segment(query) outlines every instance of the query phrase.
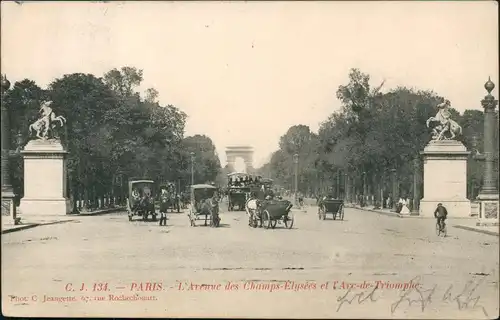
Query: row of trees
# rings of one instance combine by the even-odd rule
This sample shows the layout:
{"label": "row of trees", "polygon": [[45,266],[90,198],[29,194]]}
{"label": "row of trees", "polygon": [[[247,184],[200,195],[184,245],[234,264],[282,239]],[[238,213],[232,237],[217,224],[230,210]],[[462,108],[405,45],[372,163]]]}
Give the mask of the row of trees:
{"label": "row of trees", "polygon": [[[122,201],[127,191],[127,179],[132,178],[140,178],[147,177],[160,182],[174,181],[185,187],[191,181],[191,153],[194,159],[195,183],[215,180],[221,167],[214,145],[210,138],[202,135],[184,137],[187,115],[174,105],[161,105],[158,101],[158,91],[153,88],[148,89],[142,97],[137,90],[143,79],[143,71],[132,67],[110,70],[101,77],[80,73],[68,74],[55,80],[45,89],[40,88],[34,81],[27,79],[17,82],[2,96],[10,112],[12,145],[22,147],[33,137],[27,127],[40,116],[38,114],[41,101],[52,100],[54,113],[62,115],[68,120],[64,132],[61,136],[63,143],[69,151],[68,166],[69,188],[72,199],[84,199],[84,206],[96,207],[98,203],[104,204],[103,198],[113,199],[119,197]],[[17,194],[23,197],[23,162],[20,156],[12,160],[12,184]]]}
{"label": "row of trees", "polygon": [[[333,113],[320,126],[318,133],[313,133],[307,125],[293,125],[280,139],[279,148],[272,156],[270,162],[260,169],[262,174],[273,177],[279,184],[293,191],[294,179],[294,166],[293,155],[298,153],[298,190],[304,193],[315,193],[324,192],[329,188],[334,188],[339,196],[348,193],[379,196],[379,189],[385,190],[385,197],[391,193],[389,170],[396,169],[400,196],[413,197],[413,173],[419,174],[414,165],[414,160],[420,158],[419,153],[431,139],[431,132],[426,126],[426,120],[437,113],[436,105],[445,99],[431,91],[420,91],[403,87],[396,88],[385,93],[380,92],[383,84],[372,89],[369,76],[356,69],[352,69],[349,75],[349,83],[338,87],[337,96],[342,106],[341,110]],[[463,128],[463,134],[458,138],[469,149],[473,151],[468,167],[469,195],[476,195],[482,181],[482,163],[473,159],[474,152],[482,152],[484,112],[477,110],[467,110],[462,114],[452,109],[452,116]],[[353,190],[346,190],[347,179],[351,181]],[[420,161],[418,170],[423,169]]]}

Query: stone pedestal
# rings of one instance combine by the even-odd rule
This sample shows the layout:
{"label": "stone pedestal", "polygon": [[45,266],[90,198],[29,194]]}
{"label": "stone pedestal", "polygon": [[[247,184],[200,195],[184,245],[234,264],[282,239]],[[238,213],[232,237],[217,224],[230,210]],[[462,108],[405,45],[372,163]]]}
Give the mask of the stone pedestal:
{"label": "stone pedestal", "polygon": [[70,202],[67,196],[67,190],[66,185],[67,177],[66,158],[67,152],[58,140],[31,140],[25,147],[22,153],[24,160],[24,197],[21,201],[20,208],[20,212],[23,216],[36,215],[65,215],[71,212]]}
{"label": "stone pedestal", "polygon": [[479,219],[476,225],[479,226],[499,226],[499,194],[493,194],[489,195],[487,194],[481,194],[477,197],[479,204]]}
{"label": "stone pedestal", "polygon": [[16,212],[15,199],[15,195],[11,190],[2,191],[1,201],[2,209],[2,231],[5,224],[6,225],[12,224],[16,225],[19,224],[19,220],[20,220],[17,216]]}
{"label": "stone pedestal", "polygon": [[432,218],[438,203],[442,203],[448,209],[448,217],[470,217],[471,213],[471,206],[470,201],[467,197],[467,160],[469,153],[461,142],[450,140],[443,141],[432,141],[426,146],[422,152],[424,164],[424,192],[422,200],[420,202],[419,215]]}

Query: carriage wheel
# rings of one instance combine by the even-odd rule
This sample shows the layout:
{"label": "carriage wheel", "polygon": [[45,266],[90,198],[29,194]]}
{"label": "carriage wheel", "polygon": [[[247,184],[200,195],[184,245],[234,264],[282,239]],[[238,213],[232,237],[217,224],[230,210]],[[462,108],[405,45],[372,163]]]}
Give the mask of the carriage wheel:
{"label": "carriage wheel", "polygon": [[294,218],[292,215],[291,217],[287,215],[283,217],[285,218],[283,219],[285,224],[286,228],[291,229],[293,226],[294,222]]}
{"label": "carriage wheel", "polygon": [[264,226],[264,228],[269,229],[271,225],[271,220],[270,213],[266,210],[264,210],[262,214],[262,226]]}
{"label": "carriage wheel", "polygon": [[271,220],[271,228],[274,229],[275,228],[277,224],[277,220]]}

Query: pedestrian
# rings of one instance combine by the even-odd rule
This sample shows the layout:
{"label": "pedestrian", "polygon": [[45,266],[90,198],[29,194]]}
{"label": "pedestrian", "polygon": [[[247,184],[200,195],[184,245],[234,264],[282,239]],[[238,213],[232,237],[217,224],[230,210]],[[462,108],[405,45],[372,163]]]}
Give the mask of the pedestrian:
{"label": "pedestrian", "polygon": [[167,219],[166,215],[168,210],[169,199],[169,195],[166,189],[162,189],[161,191],[160,200],[160,220],[159,225],[162,226],[166,226]]}
{"label": "pedestrian", "polygon": [[399,213],[405,214],[409,214],[410,212],[409,208],[408,207],[408,201],[407,197],[404,197],[400,199],[400,208]]}

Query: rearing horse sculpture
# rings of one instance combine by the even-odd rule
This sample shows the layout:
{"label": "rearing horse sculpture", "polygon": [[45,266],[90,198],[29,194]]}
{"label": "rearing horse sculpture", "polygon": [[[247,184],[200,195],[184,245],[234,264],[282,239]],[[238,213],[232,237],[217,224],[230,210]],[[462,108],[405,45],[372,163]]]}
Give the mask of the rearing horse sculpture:
{"label": "rearing horse sculpture", "polygon": [[56,122],[59,122],[61,127],[66,123],[66,119],[62,116],[56,116],[51,107],[50,106],[53,102],[49,101],[42,104],[39,112],[43,115],[41,118],[37,120],[29,126],[29,131],[31,135],[35,131],[37,138],[42,139],[49,139],[52,135],[52,133],[56,127]]}
{"label": "rearing horse sculpture", "polygon": [[[432,131],[433,135],[432,140],[453,140],[458,134],[462,134],[462,127],[456,122],[450,118],[451,115],[449,111],[450,101],[446,99],[446,101],[438,105],[437,104],[438,111],[435,117],[430,117],[426,122],[427,127],[429,127],[429,124],[433,122],[438,122],[438,125],[435,126]],[[444,136],[447,131],[450,135],[450,137]]]}

